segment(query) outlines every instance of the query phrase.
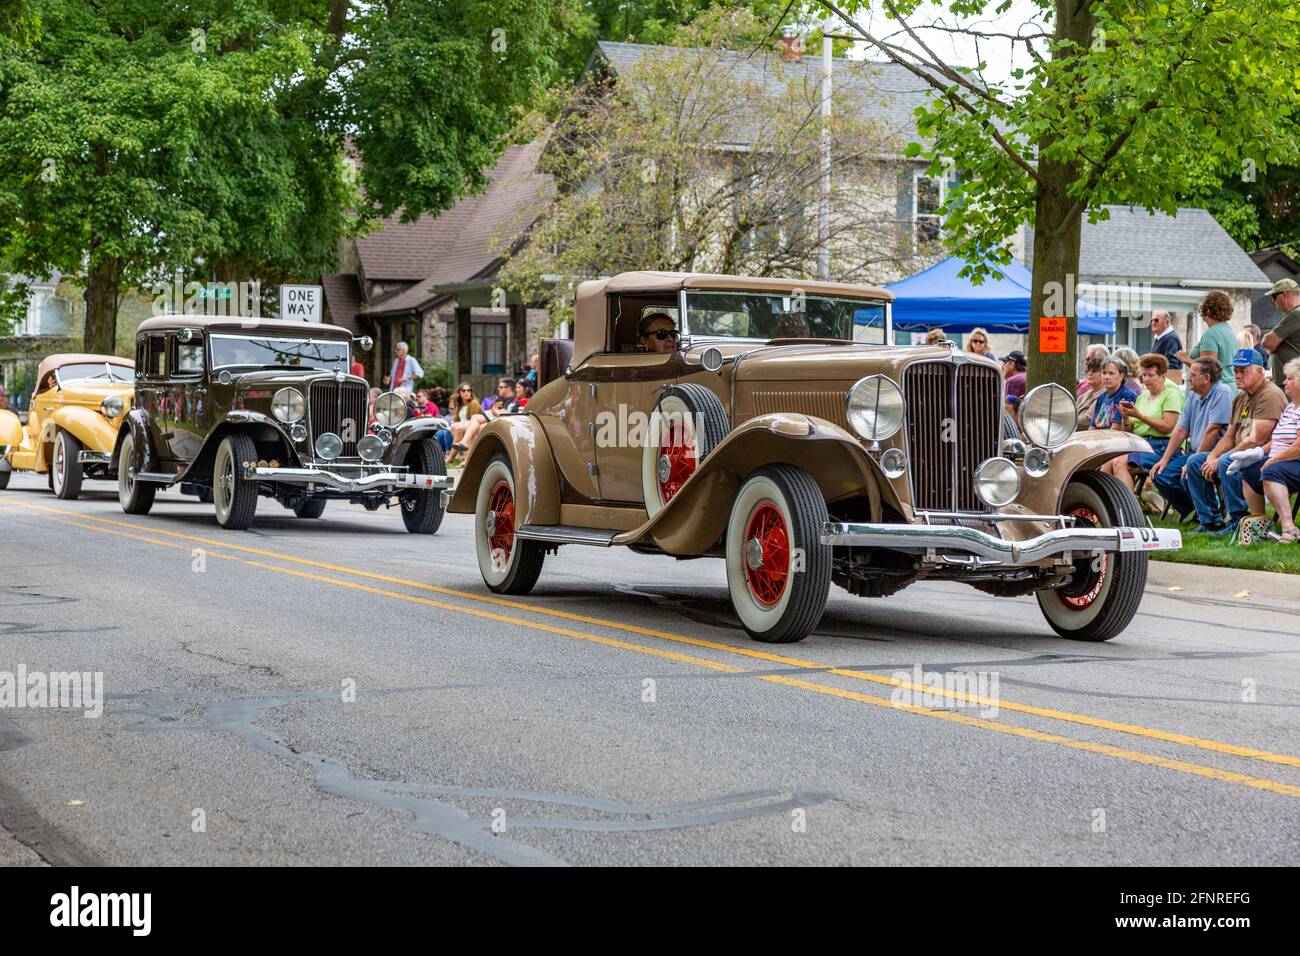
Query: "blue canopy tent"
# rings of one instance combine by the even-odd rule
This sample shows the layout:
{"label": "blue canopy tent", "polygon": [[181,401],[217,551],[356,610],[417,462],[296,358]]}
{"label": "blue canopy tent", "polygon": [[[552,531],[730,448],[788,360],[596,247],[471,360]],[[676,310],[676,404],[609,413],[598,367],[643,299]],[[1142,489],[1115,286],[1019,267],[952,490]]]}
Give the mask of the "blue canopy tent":
{"label": "blue canopy tent", "polygon": [[[886,287],[895,297],[892,310],[892,323],[894,331],[921,332],[938,327],[947,332],[964,333],[981,326],[991,332],[1025,333],[1029,332],[1031,272],[1017,261],[1005,266],[993,266],[1003,275],[1002,279],[988,277],[978,286],[957,274],[967,263],[958,257],[950,257],[925,270]],[[1079,297],[1076,302],[1079,334],[1113,334],[1115,330],[1115,311],[1097,306]]]}

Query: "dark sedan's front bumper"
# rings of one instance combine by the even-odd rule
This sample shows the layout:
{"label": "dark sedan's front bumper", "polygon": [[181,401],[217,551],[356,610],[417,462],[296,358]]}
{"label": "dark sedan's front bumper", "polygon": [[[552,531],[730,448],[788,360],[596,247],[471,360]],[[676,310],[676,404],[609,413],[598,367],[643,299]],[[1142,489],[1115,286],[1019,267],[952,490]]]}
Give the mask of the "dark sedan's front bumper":
{"label": "dark sedan's front bumper", "polygon": [[[454,479],[445,475],[423,475],[382,469],[353,476],[317,466],[300,468],[251,466],[245,468],[245,478],[302,486],[312,485],[342,492],[362,494],[390,492],[395,493],[407,490],[451,490]],[[356,466],[347,466],[349,471],[362,469]]]}
{"label": "dark sedan's front bumper", "polygon": [[1068,553],[1161,551],[1181,549],[1181,533],[1176,530],[1145,527],[1089,528],[1059,528],[1027,539],[1015,540],[1000,538],[979,529],[954,525],[920,525],[869,523],[849,523],[826,521],[821,528],[820,541],[826,545],[876,547],[909,552],[932,551],[967,556],[986,562],[1012,566],[1032,565],[1055,556]]}

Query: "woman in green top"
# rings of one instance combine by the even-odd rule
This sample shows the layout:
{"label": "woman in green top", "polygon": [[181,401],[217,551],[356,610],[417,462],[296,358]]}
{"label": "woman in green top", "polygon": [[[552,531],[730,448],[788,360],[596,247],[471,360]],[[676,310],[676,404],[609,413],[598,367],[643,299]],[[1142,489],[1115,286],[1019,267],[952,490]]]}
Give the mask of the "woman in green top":
{"label": "woman in green top", "polygon": [[1183,391],[1167,380],[1168,363],[1164,355],[1148,354],[1139,359],[1140,377],[1144,389],[1134,402],[1121,402],[1118,407],[1122,417],[1123,429],[1147,440],[1153,451],[1121,455],[1105,463],[1101,469],[1115,475],[1133,491],[1134,486],[1130,466],[1145,471],[1161,459],[1167,447],[1170,435],[1177,425],[1184,403]]}
{"label": "woman in green top", "polygon": [[1222,372],[1221,379],[1235,397],[1237,391],[1234,372],[1231,363],[1237,347],[1236,337],[1229,323],[1233,311],[1231,301],[1224,291],[1213,290],[1206,295],[1200,305],[1200,315],[1207,325],[1206,331],[1190,354],[1185,350],[1175,356],[1187,366],[1198,357],[1214,357],[1219,361]]}

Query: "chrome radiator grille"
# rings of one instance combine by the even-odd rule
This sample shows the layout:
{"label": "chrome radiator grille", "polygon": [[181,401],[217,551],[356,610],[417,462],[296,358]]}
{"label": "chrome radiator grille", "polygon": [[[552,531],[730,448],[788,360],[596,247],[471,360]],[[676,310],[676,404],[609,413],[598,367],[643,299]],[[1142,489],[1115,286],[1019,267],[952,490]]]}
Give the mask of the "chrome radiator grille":
{"label": "chrome radiator grille", "polygon": [[903,382],[907,405],[907,431],[913,504],[919,510],[988,511],[988,507],[974,494],[973,479],[980,462],[998,454],[1001,424],[1001,381],[997,369],[975,364],[940,362],[917,362],[904,369]]}
{"label": "chrome radiator grille", "polygon": [[331,381],[319,381],[311,383],[309,395],[309,416],[312,440],[323,433],[332,432],[344,440],[340,457],[357,457],[357,442],[365,433],[368,409],[368,389],[363,383],[349,381],[342,383]]}

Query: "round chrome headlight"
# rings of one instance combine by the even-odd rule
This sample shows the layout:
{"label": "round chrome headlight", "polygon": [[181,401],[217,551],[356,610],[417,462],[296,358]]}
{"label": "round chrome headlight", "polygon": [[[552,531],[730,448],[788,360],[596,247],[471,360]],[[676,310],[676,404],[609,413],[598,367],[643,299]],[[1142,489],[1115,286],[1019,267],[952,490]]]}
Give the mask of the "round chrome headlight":
{"label": "round chrome headlight", "polygon": [[1035,446],[1025,452],[1023,464],[1026,473],[1031,477],[1040,478],[1046,475],[1050,469],[1051,459],[1051,453],[1046,449]]}
{"label": "round chrome headlight", "polygon": [[385,446],[383,440],[375,435],[366,435],[357,442],[358,455],[367,462],[374,462],[381,459]]}
{"label": "round chrome headlight", "polygon": [[374,414],[377,422],[382,426],[388,428],[394,428],[405,420],[408,414],[406,401],[394,392],[390,392],[380,395],[376,400],[374,406]]}
{"label": "round chrome headlight", "polygon": [[1075,430],[1077,415],[1075,401],[1067,390],[1056,384],[1045,384],[1032,389],[1020,403],[1020,423],[1024,432],[1033,444],[1049,449],[1055,449],[1064,443]]}
{"label": "round chrome headlight", "polygon": [[104,398],[101,402],[100,408],[103,415],[107,418],[112,419],[117,417],[122,413],[124,406],[122,399],[117,396],[109,396]]}
{"label": "round chrome headlight", "polygon": [[338,457],[342,450],[343,444],[342,439],[334,433],[327,432],[320,435],[316,438],[314,447],[317,457],[323,460],[332,461]]}
{"label": "round chrome headlight", "polygon": [[1020,487],[1019,475],[1014,464],[1006,458],[995,457],[987,460],[980,465],[976,472],[974,483],[977,495],[987,504],[994,507],[1001,507],[1013,501],[1019,493]]}
{"label": "round chrome headlight", "polygon": [[888,377],[881,375],[873,375],[861,379],[850,389],[846,398],[846,417],[851,426],[862,438],[872,441],[882,441],[894,435],[902,425],[905,412],[905,402],[901,389]]}
{"label": "round chrome headlight", "polygon": [[276,391],[272,398],[272,412],[275,418],[282,422],[291,424],[300,421],[305,413],[305,401],[301,392],[295,388],[285,387]]}
{"label": "round chrome headlight", "polygon": [[307,438],[307,431],[304,425],[300,423],[296,423],[290,427],[290,437],[296,442],[304,442]]}
{"label": "round chrome headlight", "polygon": [[883,472],[888,478],[893,479],[900,478],[906,471],[906,458],[902,450],[898,448],[890,448],[883,453],[880,460],[880,465]]}

